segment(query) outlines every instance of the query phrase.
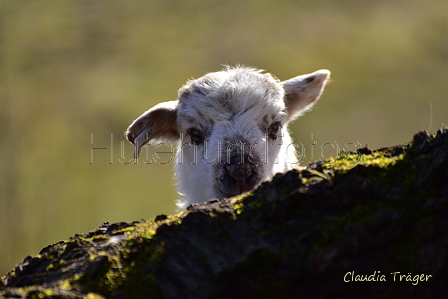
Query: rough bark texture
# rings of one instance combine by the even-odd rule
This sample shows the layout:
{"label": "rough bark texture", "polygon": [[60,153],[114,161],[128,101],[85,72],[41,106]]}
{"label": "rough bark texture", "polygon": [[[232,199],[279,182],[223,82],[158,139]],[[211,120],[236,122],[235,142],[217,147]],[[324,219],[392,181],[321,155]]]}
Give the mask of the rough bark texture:
{"label": "rough bark texture", "polygon": [[[254,193],[223,201],[214,200],[204,204],[191,206],[185,212],[172,216],[159,215],[153,220],[128,223],[104,224],[96,230],[46,247],[37,256],[28,257],[0,281],[0,294],[7,298],[135,298],[399,298],[448,298],[448,129],[444,128],[433,134],[422,132],[416,134],[411,143],[373,151],[366,148],[320,163],[313,164],[305,170],[276,176],[272,182],[264,183]],[[356,281],[364,278],[371,281]]]}

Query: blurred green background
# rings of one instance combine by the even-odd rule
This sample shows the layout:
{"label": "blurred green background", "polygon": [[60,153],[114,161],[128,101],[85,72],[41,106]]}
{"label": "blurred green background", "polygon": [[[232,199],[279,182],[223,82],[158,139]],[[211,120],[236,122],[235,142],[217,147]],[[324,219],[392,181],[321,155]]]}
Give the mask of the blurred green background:
{"label": "blurred green background", "polygon": [[175,99],[179,87],[187,80],[221,68],[221,64],[243,64],[267,70],[283,80],[322,68],[332,70],[332,80],[315,109],[295,122],[291,128],[295,141],[305,144],[305,163],[337,154],[336,145],[354,151],[354,143],[376,148],[406,142],[419,130],[435,130],[448,122],[448,1],[436,0],[344,0],[339,1],[257,0],[205,0],[97,1],[89,0],[63,1],[57,0],[13,1],[1,0],[0,8],[0,275],[4,274],[28,255],[36,255],[43,246],[95,229],[103,222],[133,221],[175,212],[176,194],[173,177],[173,164],[123,164],[131,159],[132,148],[122,137],[125,129],[142,112],[158,102]]}

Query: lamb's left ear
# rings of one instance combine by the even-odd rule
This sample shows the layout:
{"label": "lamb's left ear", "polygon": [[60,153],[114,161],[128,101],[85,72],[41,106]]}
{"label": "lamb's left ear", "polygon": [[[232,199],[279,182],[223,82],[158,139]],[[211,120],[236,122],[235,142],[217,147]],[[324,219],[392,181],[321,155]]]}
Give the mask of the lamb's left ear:
{"label": "lamb's left ear", "polygon": [[155,106],[144,113],[133,122],[128,128],[126,132],[126,136],[129,141],[134,144],[135,148],[134,155],[135,158],[139,158],[142,147],[151,140],[161,141],[159,142],[175,141],[180,138],[177,129],[177,112],[178,100],[175,101],[171,101],[160,103]]}
{"label": "lamb's left ear", "polygon": [[298,76],[288,80],[281,82],[282,86],[285,91],[285,97],[284,99],[287,110],[287,120],[288,122],[310,109],[319,98],[330,76],[330,70],[319,70],[310,74]]}

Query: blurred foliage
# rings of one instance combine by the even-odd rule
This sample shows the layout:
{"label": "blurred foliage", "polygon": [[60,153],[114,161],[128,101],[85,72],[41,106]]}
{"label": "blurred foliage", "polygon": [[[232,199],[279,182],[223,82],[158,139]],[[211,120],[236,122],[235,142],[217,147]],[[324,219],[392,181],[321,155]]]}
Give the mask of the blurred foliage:
{"label": "blurred foliage", "polygon": [[290,126],[296,142],[304,144],[305,156],[303,163],[336,155],[338,149],[356,150],[355,143],[376,148],[408,141],[418,130],[435,130],[448,121],[448,2],[437,0],[358,1],[236,0],[223,1],[211,0],[94,1],[90,0],[67,1],[51,0],[29,1],[3,1],[0,7],[0,276],[28,255],[36,254],[40,248],[75,234],[92,230],[105,221],[132,221],[174,211],[176,195],[173,177],[173,164],[123,164],[131,160],[132,148],[121,136],[133,119],[158,102],[175,99],[179,88],[187,79],[220,69],[222,64],[243,64],[265,69],[283,80],[322,68],[331,69],[333,82],[328,86],[317,107]]}

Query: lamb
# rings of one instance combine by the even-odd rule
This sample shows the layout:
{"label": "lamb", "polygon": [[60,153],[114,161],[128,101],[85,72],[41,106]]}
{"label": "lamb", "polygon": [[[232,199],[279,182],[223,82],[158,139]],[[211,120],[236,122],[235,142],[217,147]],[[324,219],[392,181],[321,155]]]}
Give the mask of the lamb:
{"label": "lamb", "polygon": [[290,122],[311,108],[320,96],[330,76],[330,70],[321,70],[282,81],[261,70],[241,66],[233,67],[226,66],[222,71],[209,73],[198,79],[188,81],[178,92],[177,100],[160,103],[144,113],[133,122],[126,131],[126,137],[135,146],[134,157],[138,158],[144,145],[151,141],[164,143],[179,141],[176,157],[175,173],[181,198],[177,203],[180,210],[186,209],[190,204],[201,203],[211,199],[221,199],[233,197],[252,190],[278,173],[282,173],[299,167],[295,149],[287,127]]}

